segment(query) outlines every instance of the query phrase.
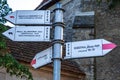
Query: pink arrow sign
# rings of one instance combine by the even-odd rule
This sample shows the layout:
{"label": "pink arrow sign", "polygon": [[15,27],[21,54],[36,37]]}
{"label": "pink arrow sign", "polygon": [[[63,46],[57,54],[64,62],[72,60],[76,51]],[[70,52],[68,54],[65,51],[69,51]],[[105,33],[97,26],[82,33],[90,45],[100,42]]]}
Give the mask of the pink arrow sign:
{"label": "pink arrow sign", "polygon": [[37,64],[36,63],[36,59],[34,59],[31,61],[31,65]]}
{"label": "pink arrow sign", "polygon": [[69,42],[66,43],[66,54],[65,59],[68,59],[71,58],[69,59],[74,58],[81,58],[90,57],[103,56],[109,52],[116,47],[116,44],[115,44],[103,39],[97,39],[95,40],[89,40],[83,41]]}
{"label": "pink arrow sign", "polygon": [[112,49],[116,47],[117,46],[113,43],[109,43],[111,44],[103,44],[102,47],[103,50]]}
{"label": "pink arrow sign", "polygon": [[102,41],[103,41],[102,47],[103,53],[104,55],[111,51],[113,49],[118,45],[115,44],[110,42],[103,39]]}

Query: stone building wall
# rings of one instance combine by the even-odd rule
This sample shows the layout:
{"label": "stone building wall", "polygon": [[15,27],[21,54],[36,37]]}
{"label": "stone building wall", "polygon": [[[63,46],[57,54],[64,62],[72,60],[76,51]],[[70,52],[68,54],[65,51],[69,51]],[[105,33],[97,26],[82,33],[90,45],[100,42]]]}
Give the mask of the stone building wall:
{"label": "stone building wall", "polygon": [[[84,71],[86,75],[86,79],[84,80],[120,80],[120,69],[119,71],[120,62],[119,55],[120,55],[119,51],[119,47],[120,36],[119,31],[120,33],[119,27],[120,29],[120,6],[117,7],[116,10],[108,10],[108,7],[106,2],[105,1],[107,0],[101,0],[103,1],[102,3],[98,5],[96,2],[96,0],[61,0],[62,5],[63,3],[63,7],[65,10],[64,17],[65,25],[64,34],[64,38],[66,42],[79,41],[94,39],[105,39],[117,44],[118,46],[118,47],[105,56],[103,57],[92,58],[78,59],[74,59],[72,60],[79,64],[79,68],[83,71]],[[83,27],[77,26],[72,25],[74,24],[75,15],[78,13],[84,12],[88,12],[89,11],[95,11],[95,16],[94,27],[87,27],[81,26]],[[56,8],[54,4],[51,8],[49,8],[51,11]]]}
{"label": "stone building wall", "polygon": [[[85,28],[83,27],[85,26],[79,27],[79,26],[77,27],[73,25],[74,23],[74,19],[76,14],[79,13],[84,12],[93,11],[93,5],[92,5],[94,2],[94,0],[91,2],[91,0],[72,0],[67,3],[68,4],[63,5],[63,7],[65,10],[64,16],[64,20],[66,25],[64,31],[64,37],[66,42],[69,42],[80,41],[94,39],[94,28],[89,27],[89,26]],[[86,75],[86,79],[84,80],[93,80],[94,78],[94,58],[88,58],[84,59],[74,59],[72,60],[79,64],[80,69],[84,71]],[[89,5],[86,7],[86,6],[88,3]]]}
{"label": "stone building wall", "polygon": [[[71,0],[71,1],[64,5],[63,6],[66,12],[64,13],[65,19],[64,17],[65,21],[66,27],[64,31],[65,34],[63,35],[66,37],[64,37],[67,42],[75,41],[79,41],[92,39],[96,38],[97,39],[105,39],[112,42],[117,44],[118,46],[118,47],[105,56],[103,57],[92,58],[80,59],[74,59],[79,65],[80,69],[82,69],[86,74],[86,79],[84,80],[120,80],[120,72],[119,68],[120,64],[119,54],[120,56],[119,50],[120,32],[119,27],[120,29],[120,6],[118,6],[113,10],[109,10],[106,2],[103,0],[103,2],[99,5],[94,1],[96,0]],[[89,11],[95,11],[95,24],[93,28],[92,28],[86,27],[88,28],[80,27],[76,27],[73,25],[75,14],[81,12],[86,12]]]}
{"label": "stone building wall", "polygon": [[98,80],[120,80],[120,57],[119,59],[120,53],[120,46],[119,48],[120,42],[120,6],[115,7],[114,9],[110,10],[106,10],[102,8],[103,9],[98,9],[96,12],[96,38],[103,38],[112,42],[116,44],[117,44],[117,48],[116,48],[112,51],[107,54],[106,56],[98,58],[96,58],[96,74],[95,79]]}

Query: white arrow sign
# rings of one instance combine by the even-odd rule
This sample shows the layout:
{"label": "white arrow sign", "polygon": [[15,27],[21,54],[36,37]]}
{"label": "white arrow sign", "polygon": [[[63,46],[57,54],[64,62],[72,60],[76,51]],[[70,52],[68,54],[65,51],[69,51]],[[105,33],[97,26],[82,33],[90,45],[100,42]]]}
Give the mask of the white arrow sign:
{"label": "white arrow sign", "polygon": [[52,62],[51,58],[52,60],[52,47],[49,48],[39,53],[37,53],[31,62],[32,67],[37,68],[41,67]]}
{"label": "white arrow sign", "polygon": [[29,10],[20,10],[16,11],[4,17],[5,19],[14,24],[19,24],[24,25],[27,24],[25,25],[36,24],[40,24],[38,25],[43,24],[50,24],[50,10],[41,10],[37,11]]}
{"label": "white arrow sign", "polygon": [[103,39],[97,39],[95,40],[88,40],[84,41],[70,42],[66,43],[66,54],[65,59],[79,58],[90,57],[103,56],[109,52],[114,48],[117,46],[115,44],[110,42]]}
{"label": "white arrow sign", "polygon": [[4,32],[3,35],[4,35],[10,39],[14,41],[50,41],[50,26],[28,26],[30,27],[22,26],[17,26],[15,27],[10,29]]}

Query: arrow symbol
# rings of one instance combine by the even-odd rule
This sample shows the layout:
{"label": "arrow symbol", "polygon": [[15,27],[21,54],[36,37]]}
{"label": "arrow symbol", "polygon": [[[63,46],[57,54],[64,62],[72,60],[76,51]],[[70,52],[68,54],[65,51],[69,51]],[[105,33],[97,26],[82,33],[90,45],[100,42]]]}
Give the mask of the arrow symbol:
{"label": "arrow symbol", "polygon": [[117,46],[113,43],[109,43],[111,44],[103,44],[102,47],[103,50],[112,49],[116,47]]}
{"label": "arrow symbol", "polygon": [[14,16],[10,16],[10,18],[14,18]]}
{"label": "arrow symbol", "polygon": [[13,32],[8,32],[9,35],[13,35]]}
{"label": "arrow symbol", "polygon": [[37,64],[36,63],[36,59],[34,59],[31,61],[31,65]]}

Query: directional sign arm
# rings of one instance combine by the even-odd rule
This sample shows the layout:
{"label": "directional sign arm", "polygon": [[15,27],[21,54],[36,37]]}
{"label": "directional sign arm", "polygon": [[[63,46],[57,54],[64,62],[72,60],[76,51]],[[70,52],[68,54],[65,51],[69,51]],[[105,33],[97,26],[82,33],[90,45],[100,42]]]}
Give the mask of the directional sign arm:
{"label": "directional sign arm", "polygon": [[16,11],[4,17],[5,19],[14,24],[19,25],[44,25],[47,24],[45,25],[51,24],[50,21],[50,10],[40,10],[36,11],[32,10],[19,10],[17,11]]}
{"label": "directional sign arm", "polygon": [[97,39],[95,40],[89,40],[83,41],[69,42],[66,43],[66,54],[65,59],[80,58],[92,57],[103,56],[109,52],[116,47],[116,44],[115,44],[103,39]]}
{"label": "directional sign arm", "polygon": [[4,32],[3,35],[4,35],[10,39],[14,41],[30,41],[28,42],[33,41],[44,41],[42,42],[50,41],[50,26],[26,26],[28,27],[24,26],[17,26],[15,27],[10,29]]}
{"label": "directional sign arm", "polygon": [[49,48],[39,53],[37,53],[31,62],[31,66],[35,68],[38,68],[48,64],[52,62],[51,58],[52,60],[52,47]]}

